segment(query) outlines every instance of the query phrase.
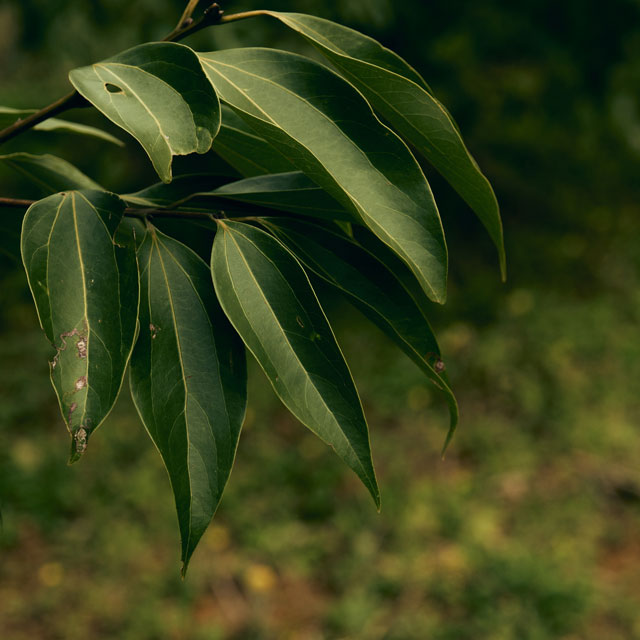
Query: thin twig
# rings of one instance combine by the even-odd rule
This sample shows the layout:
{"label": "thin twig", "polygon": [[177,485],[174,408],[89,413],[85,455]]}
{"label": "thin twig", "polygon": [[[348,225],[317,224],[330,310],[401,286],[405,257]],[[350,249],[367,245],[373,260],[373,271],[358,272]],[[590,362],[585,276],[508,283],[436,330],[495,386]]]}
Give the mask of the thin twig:
{"label": "thin twig", "polygon": [[9,140],[18,135],[24,131],[53,116],[75,107],[92,106],[75,90],[66,95],[40,110],[22,119],[18,120],[8,127],[0,131],[0,144]]}
{"label": "thin twig", "polygon": [[195,20],[190,17],[182,23],[182,27],[178,27],[165,37],[162,41],[168,41],[177,42],[209,26],[221,23],[223,19],[223,11],[218,4],[214,2],[206,9],[201,17]]}
{"label": "thin twig", "polygon": [[189,25],[193,20],[192,15],[200,1],[201,0],[189,0],[176,26],[175,30],[179,30]]}

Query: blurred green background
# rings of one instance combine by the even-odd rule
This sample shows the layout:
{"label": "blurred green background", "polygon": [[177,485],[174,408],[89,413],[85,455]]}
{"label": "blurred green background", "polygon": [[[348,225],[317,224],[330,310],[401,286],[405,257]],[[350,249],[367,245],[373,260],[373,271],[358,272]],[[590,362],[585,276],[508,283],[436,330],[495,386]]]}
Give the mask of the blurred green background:
{"label": "blurred green background", "polygon": [[[473,215],[438,176],[428,172],[442,215],[451,253],[450,295],[446,308],[433,308],[433,320],[461,408],[461,425],[444,461],[438,456],[447,425],[446,409],[416,367],[350,308],[335,300],[328,309],[360,390],[369,420],[384,508],[378,515],[355,477],[316,439],[285,412],[254,365],[251,370],[250,407],[235,466],[223,503],[194,557],[186,582],[180,581],[178,532],[169,484],[159,459],[125,393],[81,464],[67,468],[67,436],[48,377],[48,348],[18,264],[0,256],[0,498],[3,520],[0,547],[0,636],[3,640],[168,639],[611,640],[640,638],[640,341],[638,335],[640,312],[640,1],[596,2],[535,0],[454,3],[441,0],[275,0],[270,3],[226,2],[227,13],[256,7],[308,12],[348,24],[383,41],[418,68],[457,120],[469,146],[494,185],[503,209],[510,279],[502,286],[493,249]],[[0,6],[0,103],[16,107],[40,107],[68,91],[66,71],[169,32],[183,9],[180,0],[90,1],[5,0]],[[149,161],[132,142],[126,151],[95,141],[30,131],[2,149],[56,152],[113,190],[136,188],[154,180]],[[262,44],[307,51],[294,36],[263,19],[209,29],[186,42],[201,49]],[[2,196],[27,196],[29,186],[3,170],[0,179]],[[104,126],[101,116],[87,111],[70,112],[67,117]],[[3,226],[11,227],[10,211],[3,211]]]}

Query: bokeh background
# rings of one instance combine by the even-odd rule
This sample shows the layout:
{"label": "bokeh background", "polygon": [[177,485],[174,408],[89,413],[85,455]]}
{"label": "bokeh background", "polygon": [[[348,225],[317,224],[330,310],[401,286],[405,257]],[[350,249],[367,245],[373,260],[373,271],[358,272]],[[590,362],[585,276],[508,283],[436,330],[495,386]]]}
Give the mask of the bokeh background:
{"label": "bokeh background", "polygon": [[[226,11],[263,8],[308,12],[342,22],[380,39],[418,68],[457,120],[469,146],[494,185],[503,210],[509,265],[509,282],[501,285],[493,249],[473,215],[438,176],[429,171],[452,254],[448,305],[433,309],[433,321],[462,410],[461,425],[444,461],[438,456],[447,425],[446,409],[416,367],[355,312],[336,299],[328,309],[359,386],[369,420],[384,509],[378,515],[355,476],[281,407],[255,365],[251,369],[250,407],[236,462],[221,508],[195,555],[186,582],[179,578],[178,530],[167,476],[125,393],[80,465],[66,467],[67,437],[48,378],[49,346],[41,333],[20,266],[6,256],[0,258],[0,494],[3,525],[0,541],[0,637],[4,640],[167,639],[609,640],[640,639],[640,286],[640,1],[612,0],[606,3],[540,0],[460,2],[437,0],[274,0],[269,3],[227,1]],[[40,107],[68,91],[66,71],[168,33],[182,11],[181,0],[92,1],[4,0],[0,6],[0,105]],[[149,163],[133,142],[123,151],[99,141],[29,131],[2,149],[56,152],[113,190],[133,189],[155,180]],[[200,49],[264,44],[308,52],[301,41],[264,18],[207,30],[187,42]],[[3,196],[28,196],[30,187],[2,169],[0,189]],[[67,116],[108,127],[100,116],[83,109]],[[4,210],[2,234],[9,239],[17,217]]]}

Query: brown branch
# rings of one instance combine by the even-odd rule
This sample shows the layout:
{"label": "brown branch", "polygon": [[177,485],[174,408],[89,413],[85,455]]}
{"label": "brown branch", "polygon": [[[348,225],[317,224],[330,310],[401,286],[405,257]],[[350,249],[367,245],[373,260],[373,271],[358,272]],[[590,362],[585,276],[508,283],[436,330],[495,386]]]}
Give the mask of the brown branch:
{"label": "brown branch", "polygon": [[18,120],[8,127],[0,131],[0,144],[9,140],[26,130],[49,118],[72,108],[92,106],[75,90],[40,110],[22,119]]}

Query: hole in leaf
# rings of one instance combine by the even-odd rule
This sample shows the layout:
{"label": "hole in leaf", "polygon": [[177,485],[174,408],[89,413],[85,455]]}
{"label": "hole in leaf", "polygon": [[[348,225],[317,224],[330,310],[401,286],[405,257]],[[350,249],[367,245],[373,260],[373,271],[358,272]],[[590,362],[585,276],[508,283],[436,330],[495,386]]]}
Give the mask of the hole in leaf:
{"label": "hole in leaf", "polygon": [[116,85],[111,83],[105,83],[105,89],[110,93],[124,93],[122,89]]}

